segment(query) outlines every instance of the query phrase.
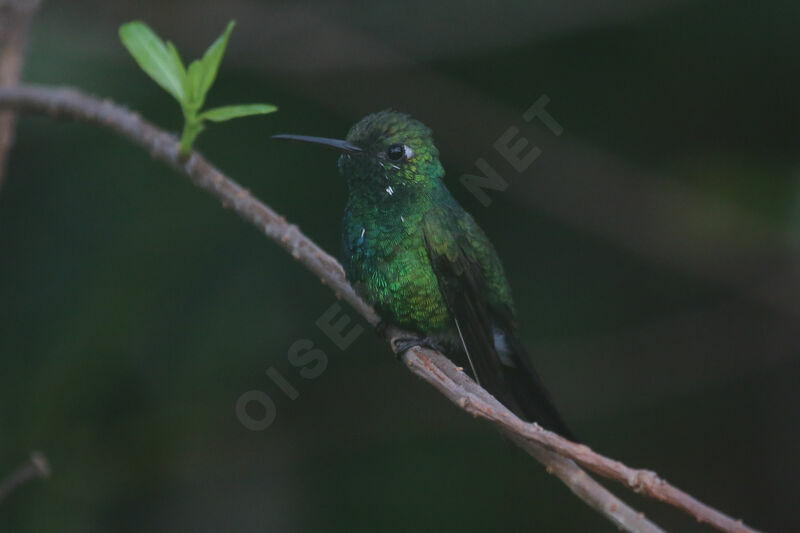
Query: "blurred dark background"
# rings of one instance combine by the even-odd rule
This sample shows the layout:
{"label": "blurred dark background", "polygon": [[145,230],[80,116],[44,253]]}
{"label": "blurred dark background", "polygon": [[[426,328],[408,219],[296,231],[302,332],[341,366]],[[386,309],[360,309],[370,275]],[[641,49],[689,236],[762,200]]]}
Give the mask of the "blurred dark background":
{"label": "blurred dark background", "polygon": [[[279,113],[210,126],[197,145],[212,161],[334,253],[346,191],[330,151],[269,142],[268,135],[284,132],[341,137],[363,114],[389,107],[408,112],[433,127],[451,189],[494,240],[514,289],[524,337],[564,416],[588,445],[632,465],[651,468],[696,496],[765,531],[800,531],[796,506],[799,482],[800,276],[797,258],[800,233],[800,55],[798,2],[645,1],[479,2],[315,2],[47,1],[33,24],[23,79],[30,82],[72,85],[126,104],[172,132],[181,127],[178,105],[141,72],[117,40],[120,23],[142,18],[190,58],[198,57],[231,18],[239,20],[208,105],[261,101],[278,104]],[[485,425],[462,413],[396,363],[384,342],[368,332],[343,353],[315,326],[316,320],[335,300],[331,292],[270,241],[140,149],[94,126],[23,118],[0,198],[0,477],[38,449],[49,455],[55,474],[50,481],[25,487],[0,506],[0,532],[164,531],[615,531],[543,469]],[[527,172],[518,176],[491,147],[508,126],[517,126],[543,153]],[[253,388],[267,393],[277,404],[277,421],[263,433],[246,430],[234,414],[235,400]],[[485,208],[457,182],[483,156],[510,182]],[[304,380],[287,361],[288,347],[305,337],[329,354],[329,367],[318,379]],[[670,531],[712,531],[680,513],[611,487]],[[520,118],[523,111],[543,94],[565,133],[559,137]],[[273,366],[301,392],[292,402],[264,374]]]}

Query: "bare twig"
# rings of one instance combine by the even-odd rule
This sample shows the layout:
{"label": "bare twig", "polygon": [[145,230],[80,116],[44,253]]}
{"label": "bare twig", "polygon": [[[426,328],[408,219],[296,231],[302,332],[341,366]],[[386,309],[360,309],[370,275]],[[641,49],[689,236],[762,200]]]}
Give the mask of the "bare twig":
{"label": "bare twig", "polygon": [[[29,24],[40,4],[40,0],[0,0],[0,87],[10,87],[15,85],[19,82]],[[7,154],[13,142],[16,115],[10,111],[0,113],[0,189],[4,180]]]}
{"label": "bare twig", "polygon": [[28,461],[19,467],[11,474],[0,482],[0,504],[21,486],[31,481],[38,479],[45,479],[49,477],[51,472],[49,464],[45,456],[39,452],[34,452]]}
{"label": "bare twig", "polygon": [[[572,460],[602,476],[622,482],[627,488],[672,505],[724,532],[752,533],[756,531],[712,508],[674,487],[650,471],[634,469],[596,453],[586,446],[573,443],[534,424],[524,422],[511,413],[442,355],[428,350],[415,348],[405,353],[403,359],[412,371],[435,387],[464,410],[493,424],[557,475],[574,493],[617,525],[628,531],[661,531],[658,527],[646,520],[585,474]],[[29,86],[0,89],[0,107],[45,114],[55,118],[71,118],[101,125],[144,147],[155,158],[163,161],[182,173],[194,184],[210,192],[238,214],[276,242],[316,275],[373,326],[378,325],[379,317],[355,292],[347,282],[339,263],[291,224],[209,163],[195,151],[185,160],[178,155],[178,140],[128,110],[109,101],[103,101],[74,90]],[[398,336],[398,332],[388,331],[390,341]]]}

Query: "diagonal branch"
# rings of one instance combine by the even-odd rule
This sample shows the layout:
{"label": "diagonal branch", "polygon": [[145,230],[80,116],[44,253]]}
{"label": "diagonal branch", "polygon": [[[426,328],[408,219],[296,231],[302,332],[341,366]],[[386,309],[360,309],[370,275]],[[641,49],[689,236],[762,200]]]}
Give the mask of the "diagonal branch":
{"label": "diagonal branch", "polygon": [[36,452],[31,455],[28,461],[19,467],[7,477],[0,481],[0,504],[21,486],[31,481],[38,479],[47,479],[50,475],[50,466],[45,456],[40,453]]}
{"label": "diagonal branch", "polygon": [[[654,472],[632,468],[596,453],[586,446],[573,443],[536,425],[520,420],[442,355],[429,350],[415,348],[403,354],[403,360],[414,373],[432,385],[464,410],[488,421],[556,474],[578,497],[624,530],[634,532],[657,532],[662,530],[636,512],[587,475],[576,463],[604,477],[618,481],[634,491],[669,504],[722,531],[740,533],[756,533],[753,529],[708,506],[658,477]],[[195,151],[185,160],[178,155],[178,140],[126,109],[107,100],[101,100],[72,89],[34,86],[0,89],[0,108],[90,122],[110,129],[146,149],[155,158],[165,162],[188,178],[193,183],[220,199],[224,207],[230,208],[277,243],[332,288],[338,297],[346,301],[373,327],[381,320],[371,307],[359,297],[348,283],[338,262],[307,237],[294,225],[252,196],[248,191],[220,172]],[[398,338],[399,332],[389,330],[389,341]]]}
{"label": "diagonal branch", "polygon": [[[643,514],[636,511],[621,501],[609,491],[590,477],[568,457],[552,451],[536,440],[527,438],[514,429],[507,429],[495,424],[502,433],[546,467],[547,472],[555,475],[575,494],[588,505],[611,520],[621,530],[632,532],[660,532],[664,530],[645,518]],[[478,417],[479,413],[472,408],[477,404],[481,405],[487,413],[501,414],[504,423],[513,419],[523,425],[530,425],[520,420],[443,355],[425,348],[414,347],[403,354],[402,358],[412,372],[433,386],[454,403],[466,411]],[[393,332],[392,337],[397,339],[408,338],[400,332]],[[487,416],[481,416],[488,420],[492,420]]]}
{"label": "diagonal branch", "polygon": [[414,373],[433,385],[449,399],[474,416],[488,421],[530,454],[538,458],[536,454],[539,448],[544,448],[574,461],[589,470],[603,477],[617,481],[636,492],[671,505],[694,517],[698,522],[707,523],[721,531],[740,533],[756,533],[757,531],[711,507],[662,479],[654,471],[631,468],[620,462],[597,453],[586,445],[574,443],[544,429],[537,424],[523,421],[501,404],[487,392],[472,381],[462,370],[441,354],[425,349],[414,348],[404,355],[404,360]]}

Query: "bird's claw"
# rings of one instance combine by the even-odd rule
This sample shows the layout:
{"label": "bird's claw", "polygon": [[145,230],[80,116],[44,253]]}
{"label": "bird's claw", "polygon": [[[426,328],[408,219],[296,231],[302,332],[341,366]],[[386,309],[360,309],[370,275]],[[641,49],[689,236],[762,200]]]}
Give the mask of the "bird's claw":
{"label": "bird's claw", "polygon": [[403,337],[401,338],[394,339],[393,343],[398,359],[407,351],[412,348],[417,347],[427,348],[436,351],[440,352],[443,350],[430,338]]}

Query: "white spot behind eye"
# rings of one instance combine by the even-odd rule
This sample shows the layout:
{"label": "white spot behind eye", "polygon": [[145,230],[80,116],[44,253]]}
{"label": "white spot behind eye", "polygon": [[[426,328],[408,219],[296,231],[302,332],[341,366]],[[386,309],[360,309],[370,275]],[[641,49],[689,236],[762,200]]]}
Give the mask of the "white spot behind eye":
{"label": "white spot behind eye", "polygon": [[405,156],[407,160],[412,158],[414,156],[414,152],[413,151],[408,145],[404,145],[405,155]]}

